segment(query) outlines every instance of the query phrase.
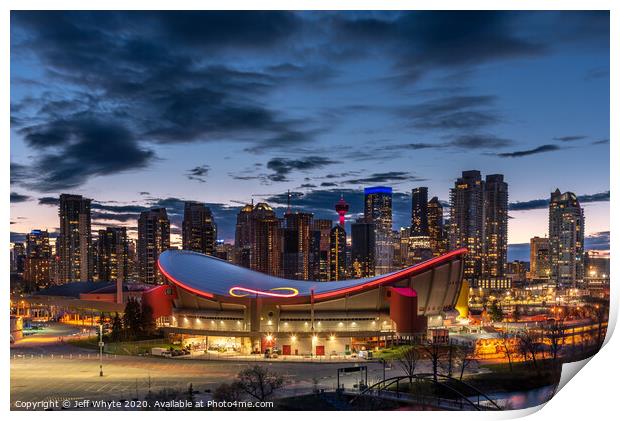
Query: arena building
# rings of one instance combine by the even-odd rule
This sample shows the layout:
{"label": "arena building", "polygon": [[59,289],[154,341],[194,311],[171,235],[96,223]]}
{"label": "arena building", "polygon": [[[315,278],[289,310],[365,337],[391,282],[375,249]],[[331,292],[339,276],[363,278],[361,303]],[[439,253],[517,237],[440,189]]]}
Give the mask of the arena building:
{"label": "arena building", "polygon": [[158,263],[161,272],[172,285],[166,292],[172,303],[170,316],[160,318],[159,323],[170,336],[197,349],[241,354],[264,353],[311,356],[345,355],[384,346],[392,341],[415,340],[425,337],[428,328],[443,326],[445,318],[455,318],[457,313],[454,309],[462,288],[463,258],[467,249],[459,249],[399,271],[370,278],[326,282],[291,280],[271,276],[244,268],[213,257],[189,251],[169,250],[161,254]]}

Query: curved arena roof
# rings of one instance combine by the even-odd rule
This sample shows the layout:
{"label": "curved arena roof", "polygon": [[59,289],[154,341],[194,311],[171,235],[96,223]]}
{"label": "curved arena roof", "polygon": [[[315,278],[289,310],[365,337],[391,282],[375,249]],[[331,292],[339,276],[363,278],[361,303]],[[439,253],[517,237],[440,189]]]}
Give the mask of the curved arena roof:
{"label": "curved arena roof", "polygon": [[398,271],[369,278],[334,281],[307,281],[286,279],[268,275],[235,265],[223,260],[203,254],[181,250],[167,250],[160,255],[158,262],[159,269],[168,280],[180,288],[205,298],[271,297],[276,298],[309,297],[313,295],[313,299],[326,299],[364,291],[380,285],[388,285],[398,281],[430,270],[453,260],[461,259],[468,249],[463,248]]}

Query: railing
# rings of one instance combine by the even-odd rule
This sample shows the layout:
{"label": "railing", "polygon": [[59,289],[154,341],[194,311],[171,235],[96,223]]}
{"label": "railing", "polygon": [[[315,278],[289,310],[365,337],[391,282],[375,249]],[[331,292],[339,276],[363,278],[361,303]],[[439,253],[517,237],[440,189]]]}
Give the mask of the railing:
{"label": "railing", "polygon": [[[462,381],[441,374],[425,373],[421,373],[410,376],[398,376],[382,380],[363,390],[349,402],[352,403],[359,398],[366,395],[387,396],[401,400],[412,401],[418,403],[425,402],[429,404],[433,404],[437,403],[438,406],[450,406],[461,409],[466,405],[470,406],[477,411],[484,410],[502,410],[500,406],[480,390]],[[445,390],[457,396],[456,398],[447,398],[439,396],[430,396],[426,395],[405,393],[400,391],[400,383],[406,380],[411,384],[414,380],[425,382],[436,385]],[[467,396],[455,387],[470,389],[476,396],[476,402],[472,401],[472,396]],[[386,389],[396,384],[396,392]],[[482,403],[480,401],[480,396],[486,400]],[[435,380],[436,377],[444,381]]]}

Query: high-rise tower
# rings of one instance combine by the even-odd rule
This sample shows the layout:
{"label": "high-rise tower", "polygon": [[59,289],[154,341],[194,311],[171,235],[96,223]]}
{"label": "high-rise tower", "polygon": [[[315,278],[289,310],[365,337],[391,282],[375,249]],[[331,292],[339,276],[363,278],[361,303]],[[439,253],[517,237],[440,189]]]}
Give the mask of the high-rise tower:
{"label": "high-rise tower", "polygon": [[32,230],[26,237],[26,254],[24,264],[24,271],[23,275],[26,292],[32,292],[47,287],[50,281],[51,248],[49,242],[49,236],[48,231],[38,230]]}
{"label": "high-rise tower", "polygon": [[93,258],[91,224],[91,199],[86,199],[79,195],[61,194],[59,208],[60,230],[57,243],[59,259],[59,282],[64,283],[93,280]]}
{"label": "high-rise tower", "polygon": [[551,269],[551,278],[559,288],[575,288],[578,282],[582,282],[584,275],[584,236],[585,224],[583,211],[575,194],[571,192],[561,193],[559,189],[551,194],[549,206],[549,238]]}
{"label": "high-rise tower", "polygon": [[490,279],[503,279],[505,275],[507,263],[508,229],[508,185],[501,174],[492,174],[486,176],[484,188],[484,228],[483,267],[483,277]]}
{"label": "high-rise tower", "polygon": [[410,235],[413,237],[429,236],[428,215],[428,187],[419,187],[412,190],[412,200],[411,223],[411,228]]}
{"label": "high-rise tower", "polygon": [[451,190],[450,229],[450,249],[466,247],[468,251],[464,261],[464,279],[471,281],[476,286],[482,274],[482,259],[484,236],[484,182],[479,171],[463,171],[462,177],[458,178]]}
{"label": "high-rise tower", "polygon": [[182,237],[183,249],[210,255],[214,255],[215,251],[217,236],[217,229],[212,212],[205,204],[197,202],[190,201],[185,202],[184,213],[184,217],[182,225]]}
{"label": "high-rise tower", "polygon": [[369,222],[373,223],[375,228],[375,269],[376,275],[384,274],[390,272],[392,268],[393,262],[392,229],[392,187],[377,186],[364,189],[365,196],[364,219]]}
{"label": "high-rise tower", "polygon": [[155,208],[141,213],[138,222],[138,259],[139,281],[151,284],[163,284],[164,280],[157,267],[157,262],[160,254],[164,251],[170,248],[170,222],[165,208]]}

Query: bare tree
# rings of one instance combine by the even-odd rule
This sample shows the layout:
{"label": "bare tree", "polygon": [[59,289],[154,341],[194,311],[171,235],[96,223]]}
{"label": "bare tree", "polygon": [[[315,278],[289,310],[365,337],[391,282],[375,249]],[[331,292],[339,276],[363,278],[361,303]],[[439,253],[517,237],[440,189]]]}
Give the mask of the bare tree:
{"label": "bare tree", "polygon": [[512,373],[513,369],[512,360],[514,352],[513,343],[514,335],[512,335],[507,331],[500,331],[498,335],[500,340],[500,348],[505,357],[508,361],[510,370]]}
{"label": "bare tree", "polygon": [[447,354],[446,349],[443,345],[437,343],[429,342],[422,346],[422,350],[429,359],[431,361],[434,381],[437,382],[437,376],[440,364],[443,362]]}
{"label": "bare tree", "polygon": [[552,360],[555,363],[564,344],[564,328],[563,321],[559,320],[554,320],[547,324],[544,328],[544,333],[545,337],[549,343],[549,349]]}
{"label": "bare tree", "polygon": [[221,401],[230,402],[240,401],[244,393],[238,381],[235,381],[231,383],[225,383],[221,384],[217,387],[213,393],[213,399],[217,401]]}
{"label": "bare tree", "polygon": [[409,377],[410,384],[412,382],[412,378],[414,374],[417,364],[420,358],[420,354],[417,349],[413,346],[408,346],[398,355],[397,360],[401,366],[403,370]]}
{"label": "bare tree", "polygon": [[523,330],[517,334],[517,336],[519,343],[519,347],[522,354],[527,358],[528,354],[532,360],[534,368],[539,372],[539,368],[537,362],[537,355],[541,348],[541,344],[538,338],[534,331],[528,330]]}
{"label": "bare tree", "polygon": [[238,380],[237,381],[240,388],[247,394],[262,402],[263,402],[277,390],[282,388],[284,380],[282,376],[276,373],[268,371],[269,370],[257,365],[239,372],[237,376]]}
{"label": "bare tree", "polygon": [[477,352],[474,345],[474,347],[461,347],[457,348],[457,356],[456,358],[460,366],[460,371],[459,380],[462,380],[465,371],[468,367],[476,362],[478,358]]}

